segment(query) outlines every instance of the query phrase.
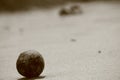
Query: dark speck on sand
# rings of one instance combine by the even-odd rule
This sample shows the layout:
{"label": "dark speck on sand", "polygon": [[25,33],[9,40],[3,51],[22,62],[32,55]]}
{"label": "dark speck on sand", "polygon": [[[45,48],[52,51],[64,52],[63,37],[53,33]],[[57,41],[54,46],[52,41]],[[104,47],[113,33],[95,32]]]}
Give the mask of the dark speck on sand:
{"label": "dark speck on sand", "polygon": [[72,39],[74,38],[70,39],[71,42],[76,42],[76,39]]}
{"label": "dark speck on sand", "polygon": [[98,52],[99,53],[101,53],[100,49]]}

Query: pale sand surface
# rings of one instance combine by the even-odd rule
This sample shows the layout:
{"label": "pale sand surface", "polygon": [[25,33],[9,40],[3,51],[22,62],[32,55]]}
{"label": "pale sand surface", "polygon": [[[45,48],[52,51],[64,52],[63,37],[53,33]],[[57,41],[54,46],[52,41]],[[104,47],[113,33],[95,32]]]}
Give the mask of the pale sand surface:
{"label": "pale sand surface", "polygon": [[40,52],[43,56],[45,60],[46,64],[45,70],[44,71],[41,75],[46,77],[42,79],[35,79],[38,80],[120,80],[120,25],[120,4],[118,3],[110,3],[95,2],[91,3],[82,3],[81,6],[84,14],[62,17],[58,16],[59,7],[49,10],[37,10],[26,12],[6,14],[0,14],[0,80],[26,80],[20,75],[19,75],[16,69],[16,61],[19,54],[21,52],[26,51],[24,50],[34,49]]}

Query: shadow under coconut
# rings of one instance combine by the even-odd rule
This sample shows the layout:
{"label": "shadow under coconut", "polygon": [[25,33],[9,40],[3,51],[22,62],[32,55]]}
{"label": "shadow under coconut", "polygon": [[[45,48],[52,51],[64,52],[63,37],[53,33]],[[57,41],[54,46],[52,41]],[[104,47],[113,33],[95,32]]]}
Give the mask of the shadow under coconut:
{"label": "shadow under coconut", "polygon": [[45,78],[47,76],[38,76],[40,77],[28,78],[25,77],[17,79],[18,80],[30,80],[41,79]]}

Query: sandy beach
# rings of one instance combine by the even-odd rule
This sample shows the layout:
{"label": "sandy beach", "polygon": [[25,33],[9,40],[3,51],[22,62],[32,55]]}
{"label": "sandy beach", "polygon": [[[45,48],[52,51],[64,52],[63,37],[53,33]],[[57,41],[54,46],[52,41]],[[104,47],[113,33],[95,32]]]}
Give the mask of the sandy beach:
{"label": "sandy beach", "polygon": [[62,6],[47,10],[42,10],[44,9],[38,10],[34,10],[25,12],[11,13],[4,13],[0,14],[0,80],[28,80],[19,74],[16,69],[16,61],[20,53],[26,50],[30,50],[33,49],[39,51],[43,56],[45,60],[45,68],[41,76],[45,76],[45,78],[29,79],[32,80],[120,80],[120,60],[119,62],[120,56],[120,35],[119,37],[120,31],[120,3],[114,2],[92,2],[90,3],[80,3],[81,8],[83,12],[82,14],[71,15],[63,17],[62,18],[59,14],[59,10],[60,10]]}

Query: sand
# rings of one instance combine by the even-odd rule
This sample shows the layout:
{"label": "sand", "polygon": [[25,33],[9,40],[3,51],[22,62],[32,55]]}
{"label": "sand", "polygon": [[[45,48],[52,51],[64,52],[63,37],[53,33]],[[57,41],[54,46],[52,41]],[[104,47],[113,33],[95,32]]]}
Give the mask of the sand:
{"label": "sand", "polygon": [[35,80],[120,80],[120,60],[119,62],[120,56],[120,35],[119,37],[120,31],[120,3],[113,3],[107,2],[109,3],[99,2],[94,2],[90,3],[81,3],[81,7],[83,11],[83,13],[82,14],[72,15],[64,17],[59,16],[59,11],[61,7],[59,7],[49,10],[34,10],[26,12],[24,12],[0,14],[0,80],[29,80],[25,78],[24,78],[17,72],[16,67],[16,61],[20,53],[26,50],[34,49],[35,50],[39,51],[43,56],[45,60],[45,68],[43,73],[40,75],[44,77],[45,78],[38,78]]}

